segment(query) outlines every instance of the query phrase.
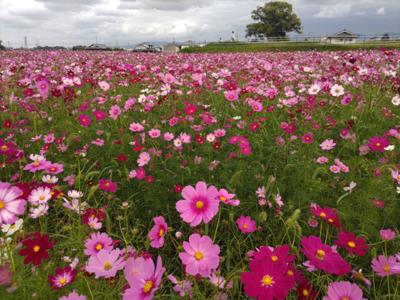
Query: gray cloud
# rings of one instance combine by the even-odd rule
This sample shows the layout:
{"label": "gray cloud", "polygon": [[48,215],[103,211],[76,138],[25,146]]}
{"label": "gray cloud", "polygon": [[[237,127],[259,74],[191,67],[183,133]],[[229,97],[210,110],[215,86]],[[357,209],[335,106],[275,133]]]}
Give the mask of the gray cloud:
{"label": "gray cloud", "polygon": [[[59,44],[68,45],[93,43],[97,37],[98,41],[112,45],[118,44],[122,45],[133,44],[143,41],[165,41],[193,39],[198,41],[228,39],[232,30],[238,31],[239,37],[243,38],[246,24],[251,23],[250,12],[259,5],[263,5],[266,1],[258,0],[0,0],[0,39],[19,47],[24,36],[28,36],[31,46],[37,39],[42,44]],[[302,20],[305,34],[321,35],[335,32],[343,28],[347,28],[358,33],[367,33],[400,32],[400,23],[398,19],[400,12],[400,0],[288,0]]]}

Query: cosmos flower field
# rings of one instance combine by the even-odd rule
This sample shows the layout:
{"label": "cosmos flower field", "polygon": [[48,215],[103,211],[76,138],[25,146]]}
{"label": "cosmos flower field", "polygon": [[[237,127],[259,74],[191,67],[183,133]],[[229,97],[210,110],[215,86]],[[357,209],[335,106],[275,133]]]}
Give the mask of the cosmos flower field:
{"label": "cosmos flower field", "polygon": [[400,51],[383,49],[374,51],[245,53],[239,54],[146,54],[122,52],[52,52],[0,51],[0,299],[60,299],[64,300],[135,299],[318,299],[331,300],[400,299]]}

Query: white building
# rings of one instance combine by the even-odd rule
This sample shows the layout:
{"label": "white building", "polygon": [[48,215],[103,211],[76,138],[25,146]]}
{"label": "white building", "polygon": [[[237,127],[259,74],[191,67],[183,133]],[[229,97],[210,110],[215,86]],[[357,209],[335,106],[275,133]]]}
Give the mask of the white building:
{"label": "white building", "polygon": [[320,41],[332,44],[356,44],[359,36],[356,34],[348,30],[344,29],[332,35],[327,36]]}

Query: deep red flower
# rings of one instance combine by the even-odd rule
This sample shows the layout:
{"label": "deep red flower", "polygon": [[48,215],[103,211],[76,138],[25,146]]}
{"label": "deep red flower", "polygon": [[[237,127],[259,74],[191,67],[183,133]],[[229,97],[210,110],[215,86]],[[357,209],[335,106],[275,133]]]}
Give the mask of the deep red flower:
{"label": "deep red flower", "polygon": [[365,255],[368,248],[368,246],[365,242],[365,238],[361,237],[356,237],[354,233],[340,232],[338,236],[338,240],[335,241],[335,244],[340,247],[344,248],[348,252],[351,254],[355,254],[359,256],[361,256]]}
{"label": "deep red flower", "polygon": [[49,235],[41,235],[38,231],[23,240],[22,243],[25,247],[19,251],[20,256],[25,256],[24,263],[25,264],[33,263],[35,266],[39,266],[43,260],[48,260],[49,258],[48,250],[53,248],[53,243],[49,241]]}
{"label": "deep red flower", "polygon": [[314,300],[316,299],[318,294],[314,289],[312,285],[306,280],[304,280],[299,283],[296,292],[297,290],[297,296],[299,300]]}

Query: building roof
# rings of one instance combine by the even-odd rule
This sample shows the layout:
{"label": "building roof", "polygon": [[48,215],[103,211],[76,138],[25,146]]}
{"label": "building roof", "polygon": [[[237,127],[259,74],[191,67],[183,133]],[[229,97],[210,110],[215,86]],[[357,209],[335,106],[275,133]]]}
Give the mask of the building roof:
{"label": "building roof", "polygon": [[352,32],[346,29],[344,29],[332,35],[326,36],[329,38],[357,38],[358,36],[358,34]]}
{"label": "building roof", "polygon": [[103,44],[94,43],[87,47],[87,49],[109,49],[109,47],[107,45]]}

